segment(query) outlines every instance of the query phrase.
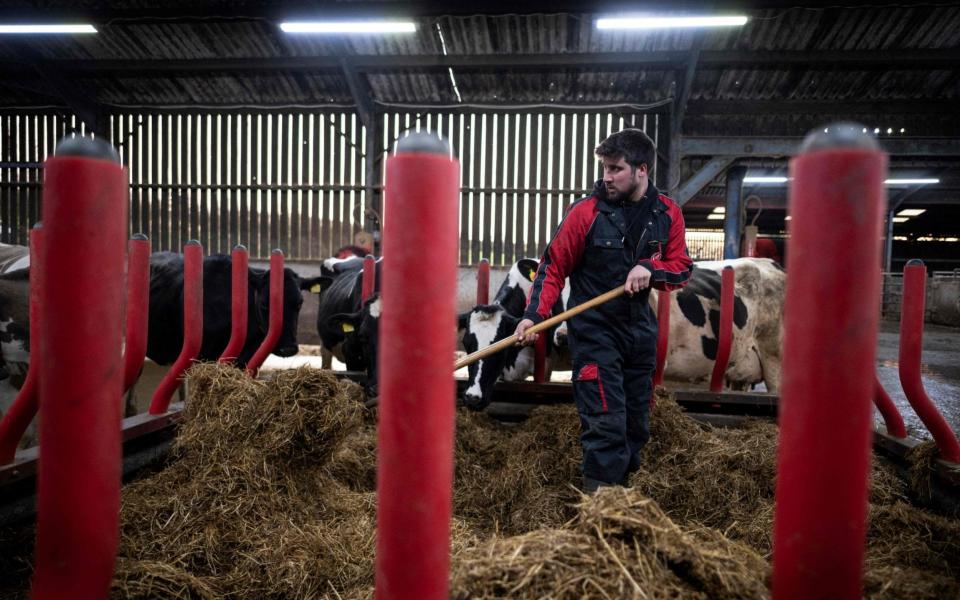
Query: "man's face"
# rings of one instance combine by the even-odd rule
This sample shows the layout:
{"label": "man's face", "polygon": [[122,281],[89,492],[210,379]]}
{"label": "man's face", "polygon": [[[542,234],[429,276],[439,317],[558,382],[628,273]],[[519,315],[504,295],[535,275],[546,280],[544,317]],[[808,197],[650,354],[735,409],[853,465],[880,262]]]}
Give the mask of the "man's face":
{"label": "man's face", "polygon": [[603,169],[603,179],[608,198],[614,201],[638,200],[640,195],[646,190],[647,180],[647,164],[642,164],[634,170],[622,157],[617,158],[606,157],[602,159]]}

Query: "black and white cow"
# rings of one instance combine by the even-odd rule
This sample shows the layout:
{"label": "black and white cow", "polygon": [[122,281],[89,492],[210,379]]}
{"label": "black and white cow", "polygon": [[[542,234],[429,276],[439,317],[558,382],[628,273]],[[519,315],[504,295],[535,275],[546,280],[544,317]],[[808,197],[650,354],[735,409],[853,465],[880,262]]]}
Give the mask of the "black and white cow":
{"label": "black and white cow", "polygon": [[[171,364],[180,353],[183,341],[183,254],[168,252],[159,252],[151,255],[150,296],[147,356],[159,364]],[[218,254],[203,258],[203,338],[199,360],[216,360],[227,346],[231,332],[231,256]],[[269,270],[250,267],[248,271],[248,303],[249,311],[246,342],[236,362],[240,367],[246,364],[266,337],[269,314]],[[326,277],[302,279],[292,269],[284,268],[284,298],[283,325],[280,337],[271,353],[281,356],[291,356],[298,352],[296,332],[300,309],[303,302],[301,290],[309,290],[316,285],[326,287],[330,280]]]}
{"label": "black and white cow", "polygon": [[[512,266],[494,298],[494,304],[477,306],[471,310],[458,316],[458,328],[463,331],[463,344],[466,351],[471,353],[512,335],[522,317],[538,264],[535,259],[522,259]],[[470,408],[480,410],[489,404],[495,382],[499,379],[507,381],[521,381],[534,371],[535,348],[515,346],[480,360],[468,366],[468,382],[463,397],[464,404]],[[560,349],[555,346],[556,327],[546,333],[548,369],[569,367],[569,355],[565,348]],[[566,287],[553,312],[557,314],[563,311],[569,297],[569,291]]]}

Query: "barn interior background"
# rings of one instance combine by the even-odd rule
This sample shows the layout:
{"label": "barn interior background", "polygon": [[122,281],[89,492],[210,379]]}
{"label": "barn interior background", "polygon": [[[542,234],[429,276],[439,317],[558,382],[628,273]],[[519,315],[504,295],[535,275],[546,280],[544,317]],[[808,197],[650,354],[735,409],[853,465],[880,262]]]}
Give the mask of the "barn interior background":
{"label": "barn interior background", "polygon": [[[608,133],[625,125],[643,127],[658,142],[656,184],[682,203],[694,258],[720,258],[724,228],[737,233],[755,218],[762,238],[787,236],[786,170],[788,157],[808,130],[839,120],[854,120],[873,130],[891,157],[891,177],[938,179],[938,183],[891,185],[886,271],[899,271],[907,258],[923,258],[933,272],[959,268],[960,125],[953,116],[960,89],[960,7],[950,4],[902,6],[886,1],[859,8],[802,8],[787,2],[754,2],[746,26],[705,30],[605,31],[593,26],[597,11],[617,9],[616,3],[553,2],[548,11],[506,3],[261,2],[102,2],[56,2],[7,4],[0,11],[4,22],[96,21],[96,35],[1,37],[0,48],[0,241],[22,244],[38,214],[41,165],[57,138],[70,131],[94,131],[115,143],[131,173],[131,230],[149,234],[155,249],[179,249],[186,239],[199,238],[209,252],[226,252],[235,243],[246,243],[253,257],[266,257],[272,247],[282,247],[293,261],[322,258],[351,241],[356,230],[379,230],[384,155],[407,127],[434,130],[449,138],[462,165],[460,261],[466,265],[486,256],[499,265],[541,253],[568,202],[587,193],[598,171],[591,149]],[[328,18],[404,16],[417,24],[414,33],[336,37],[286,35],[277,24],[320,10]],[[725,200],[732,191],[749,200],[746,214],[724,215]]]}

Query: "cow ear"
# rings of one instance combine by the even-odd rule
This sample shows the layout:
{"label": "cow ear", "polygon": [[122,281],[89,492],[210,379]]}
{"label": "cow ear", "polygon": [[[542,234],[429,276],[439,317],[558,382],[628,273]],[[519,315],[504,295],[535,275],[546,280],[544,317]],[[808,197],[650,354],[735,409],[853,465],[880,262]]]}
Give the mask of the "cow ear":
{"label": "cow ear", "polygon": [[531,282],[535,279],[537,270],[539,266],[539,262],[533,259],[525,258],[518,261],[517,264],[518,269],[522,275],[528,278]]}
{"label": "cow ear", "polygon": [[309,278],[300,280],[300,289],[303,291],[308,291],[313,294],[320,294],[325,289],[327,289],[334,279],[327,276],[319,276],[317,277]]}
{"label": "cow ear", "polygon": [[363,316],[362,312],[355,312],[353,313],[340,313],[330,316],[327,321],[327,326],[331,331],[341,335],[355,332],[360,326]]}
{"label": "cow ear", "polygon": [[473,312],[466,312],[458,314],[457,320],[458,326],[457,324],[458,331],[465,330],[469,324],[470,316]]}

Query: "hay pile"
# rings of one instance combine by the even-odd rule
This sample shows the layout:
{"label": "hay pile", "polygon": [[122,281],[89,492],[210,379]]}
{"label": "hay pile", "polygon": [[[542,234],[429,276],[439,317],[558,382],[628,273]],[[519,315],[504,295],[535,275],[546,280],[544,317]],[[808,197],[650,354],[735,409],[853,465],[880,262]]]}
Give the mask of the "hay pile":
{"label": "hay pile", "polygon": [[[458,598],[754,598],[767,596],[777,436],[774,425],[753,422],[740,429],[716,429],[690,421],[667,395],[660,394],[651,418],[653,439],[644,452],[643,468],[631,477],[631,488],[610,488],[590,497],[580,494],[579,420],[573,406],[538,408],[523,425],[504,425],[478,413],[458,412],[451,559],[451,596]],[[364,409],[360,387],[311,368],[277,372],[272,382],[253,381],[234,368],[200,364],[190,371],[191,398],[168,467],[127,486],[123,491],[121,543],[112,595],[119,598],[371,598],[375,541],[376,415]],[[960,524],[904,503],[905,485],[889,470],[874,466],[865,593],[870,598],[935,598],[960,597]]]}

